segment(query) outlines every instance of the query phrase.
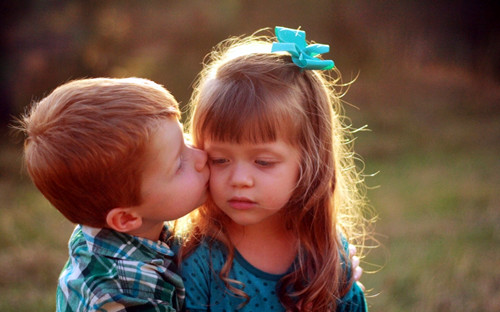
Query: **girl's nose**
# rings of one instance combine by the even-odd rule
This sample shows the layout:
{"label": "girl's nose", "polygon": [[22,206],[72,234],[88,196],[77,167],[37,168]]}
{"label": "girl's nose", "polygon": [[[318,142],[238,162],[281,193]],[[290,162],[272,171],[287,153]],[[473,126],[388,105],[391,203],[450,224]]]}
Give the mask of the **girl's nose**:
{"label": "girl's nose", "polygon": [[193,155],[194,160],[194,164],[195,168],[198,172],[200,172],[204,169],[207,164],[207,154],[205,151],[192,147],[191,147]]}
{"label": "girl's nose", "polygon": [[253,179],[250,172],[246,166],[242,164],[235,164],[231,175],[231,185],[235,187],[249,187],[253,186]]}

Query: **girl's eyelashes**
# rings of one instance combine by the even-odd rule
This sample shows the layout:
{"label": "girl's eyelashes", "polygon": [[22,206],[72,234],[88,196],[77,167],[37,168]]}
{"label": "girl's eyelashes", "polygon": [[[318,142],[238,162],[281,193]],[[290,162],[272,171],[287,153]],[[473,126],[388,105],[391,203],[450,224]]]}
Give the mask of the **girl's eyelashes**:
{"label": "girl's eyelashes", "polygon": [[[221,157],[213,157],[209,159],[211,165],[225,165],[229,163],[230,161],[229,159]],[[253,161],[254,163],[255,164],[260,167],[270,167],[277,163],[276,162],[276,161],[260,159],[257,159]]]}
{"label": "girl's eyelashes", "polygon": [[260,166],[263,167],[268,167],[273,165],[274,163],[273,161],[263,160],[255,160],[255,163]]}
{"label": "girl's eyelashes", "polygon": [[225,158],[216,158],[212,157],[211,159],[210,157],[210,164],[213,165],[219,165],[226,164],[229,160]]}

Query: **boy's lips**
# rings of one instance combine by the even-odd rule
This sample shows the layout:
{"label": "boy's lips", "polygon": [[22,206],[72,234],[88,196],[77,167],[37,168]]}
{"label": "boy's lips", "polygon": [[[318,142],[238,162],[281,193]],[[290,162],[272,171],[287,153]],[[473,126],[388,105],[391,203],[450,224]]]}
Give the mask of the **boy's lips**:
{"label": "boy's lips", "polygon": [[245,210],[253,208],[256,204],[257,203],[245,197],[234,197],[229,200],[228,201],[229,205],[234,209],[239,210]]}

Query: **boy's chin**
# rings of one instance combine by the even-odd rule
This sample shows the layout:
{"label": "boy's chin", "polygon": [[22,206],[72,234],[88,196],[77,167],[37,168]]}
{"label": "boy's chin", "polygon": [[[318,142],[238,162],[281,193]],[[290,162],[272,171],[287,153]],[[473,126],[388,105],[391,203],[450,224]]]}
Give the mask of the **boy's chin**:
{"label": "boy's chin", "polygon": [[195,209],[192,210],[194,210],[198,208],[203,205],[206,201],[208,197],[209,191],[208,193],[208,188],[202,196],[201,196],[199,201],[198,204],[197,204]]}

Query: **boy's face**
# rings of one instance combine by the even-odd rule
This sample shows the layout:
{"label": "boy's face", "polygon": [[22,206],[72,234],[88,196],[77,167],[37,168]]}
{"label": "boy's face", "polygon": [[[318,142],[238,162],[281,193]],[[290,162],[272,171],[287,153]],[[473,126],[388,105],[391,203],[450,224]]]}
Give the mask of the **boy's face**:
{"label": "boy's face", "polygon": [[205,141],[205,149],[209,154],[210,176],[210,191],[215,204],[221,209],[237,224],[245,226],[254,225],[261,225],[282,226],[283,222],[280,214],[277,213],[288,201],[296,185],[299,174],[299,153],[295,148],[281,140],[269,143],[257,144],[240,144],[212,141]]}
{"label": "boy's face", "polygon": [[187,214],[202,204],[206,199],[209,174],[209,169],[206,163],[207,157],[205,152],[185,144],[182,130],[178,120],[173,118],[162,121],[158,129],[151,138],[150,145],[146,153],[146,165],[143,173],[142,190],[142,204],[136,207],[141,214],[145,225],[149,224],[153,226],[164,221],[174,220]]}

